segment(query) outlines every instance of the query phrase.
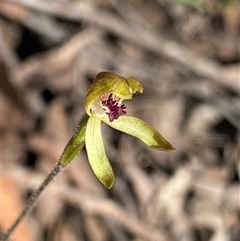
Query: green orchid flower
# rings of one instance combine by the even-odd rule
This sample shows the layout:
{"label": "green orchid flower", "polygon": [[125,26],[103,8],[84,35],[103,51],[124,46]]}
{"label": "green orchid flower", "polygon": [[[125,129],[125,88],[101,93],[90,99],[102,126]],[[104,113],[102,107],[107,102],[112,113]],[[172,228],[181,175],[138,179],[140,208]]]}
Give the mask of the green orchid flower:
{"label": "green orchid flower", "polygon": [[72,160],[81,150],[85,144],[90,165],[94,173],[100,182],[106,187],[110,189],[114,182],[114,174],[111,166],[105,152],[101,132],[101,121],[118,130],[138,138],[150,147],[157,150],[170,151],[175,149],[160,133],[148,124],[138,118],[126,116],[126,105],[121,103],[123,100],[132,99],[133,94],[137,92],[143,93],[143,87],[133,76],[126,79],[118,75],[108,72],[101,72],[96,76],[94,81],[87,91],[85,102],[85,107],[86,113],[78,124],[76,132],[67,145],[60,159],[60,163],[64,166],[68,165]]}

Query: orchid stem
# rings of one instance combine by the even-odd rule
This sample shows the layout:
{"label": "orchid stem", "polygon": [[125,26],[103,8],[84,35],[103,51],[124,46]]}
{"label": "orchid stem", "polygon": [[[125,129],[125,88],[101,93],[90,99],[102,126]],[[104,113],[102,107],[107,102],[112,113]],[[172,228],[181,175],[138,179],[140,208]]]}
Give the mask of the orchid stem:
{"label": "orchid stem", "polygon": [[69,141],[64,150],[61,156],[59,161],[55,166],[36,191],[32,193],[28,199],[27,203],[24,210],[22,212],[10,228],[6,233],[0,236],[0,241],[7,241],[10,236],[25,217],[28,214],[33,210],[37,203],[41,194],[45,189],[53,180],[57,175],[61,173],[66,166],[73,160],[75,156],[79,154],[83,147],[85,142],[85,137],[86,127],[89,117],[86,113],[79,122],[75,133]]}
{"label": "orchid stem", "polygon": [[45,189],[53,180],[58,174],[62,172],[65,167],[65,166],[58,162],[56,165],[49,174],[36,191],[32,193],[28,199],[27,203],[24,210],[22,212],[11,227],[10,227],[8,231],[0,237],[0,241],[7,241],[10,236],[14,231],[17,227],[27,215],[28,214],[33,210],[37,203],[41,194]]}

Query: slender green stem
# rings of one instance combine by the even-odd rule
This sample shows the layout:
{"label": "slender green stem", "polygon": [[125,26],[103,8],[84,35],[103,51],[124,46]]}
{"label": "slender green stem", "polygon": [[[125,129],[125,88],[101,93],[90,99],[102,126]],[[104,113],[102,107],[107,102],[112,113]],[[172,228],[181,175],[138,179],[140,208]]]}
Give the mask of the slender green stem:
{"label": "slender green stem", "polygon": [[24,210],[22,212],[7,232],[0,237],[0,241],[7,241],[10,236],[14,231],[19,224],[25,217],[28,214],[33,210],[37,203],[40,195],[48,185],[58,174],[62,172],[65,167],[65,166],[59,163],[56,164],[56,165],[39,187],[36,191],[32,193],[28,200]]}
{"label": "slender green stem", "polygon": [[73,160],[75,156],[79,154],[83,147],[85,142],[85,137],[86,127],[89,117],[86,113],[78,123],[77,128],[75,133],[69,141],[64,150],[61,156],[59,161],[39,187],[29,198],[25,207],[25,208],[14,223],[7,232],[1,236],[0,237],[0,241],[7,241],[10,236],[19,224],[23,220],[25,216],[31,212],[36,205],[38,201],[40,195],[43,191],[58,174],[62,172],[65,167]]}

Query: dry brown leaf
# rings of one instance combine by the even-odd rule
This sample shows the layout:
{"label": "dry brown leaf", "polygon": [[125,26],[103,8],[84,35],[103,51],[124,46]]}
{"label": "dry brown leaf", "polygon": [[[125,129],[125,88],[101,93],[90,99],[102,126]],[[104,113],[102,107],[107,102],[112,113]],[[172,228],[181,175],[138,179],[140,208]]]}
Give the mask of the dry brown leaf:
{"label": "dry brown leaf", "polygon": [[[16,219],[24,207],[24,203],[21,197],[21,195],[19,190],[16,184],[11,178],[4,174],[3,173],[1,177],[0,175],[1,185],[0,193],[1,199],[0,197],[1,217],[0,222],[1,230],[6,231],[7,231]],[[27,224],[27,220],[24,220],[18,227],[14,233],[13,234],[11,238],[12,241],[34,241],[34,239],[29,224]]]}

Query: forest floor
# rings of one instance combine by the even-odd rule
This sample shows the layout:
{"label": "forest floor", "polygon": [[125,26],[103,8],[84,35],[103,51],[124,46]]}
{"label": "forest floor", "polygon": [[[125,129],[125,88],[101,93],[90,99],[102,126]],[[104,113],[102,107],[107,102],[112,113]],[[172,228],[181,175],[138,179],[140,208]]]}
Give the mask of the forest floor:
{"label": "forest floor", "polygon": [[109,71],[125,77],[134,76],[142,83],[145,92],[135,95],[132,101],[124,101],[127,107],[127,115],[138,117],[155,127],[177,150],[171,152],[154,151],[135,138],[102,125],[102,132],[107,155],[113,168],[116,179],[113,188],[108,190],[101,185],[92,172],[84,149],[69,166],[44,192],[33,211],[16,230],[11,237],[11,241],[176,241],[238,241],[240,234],[240,184],[239,144],[240,138],[240,87],[239,20],[240,6],[238,1],[200,0],[196,1],[136,0],[101,0],[91,1],[77,0],[73,1],[61,0],[0,0],[1,39],[0,65],[1,81],[1,112],[0,119],[1,157],[1,177],[0,202],[1,210],[0,231],[6,231],[23,209],[28,197],[40,184],[58,160],[64,147],[74,132],[78,121],[84,113],[84,100],[87,89],[97,74],[102,71]]}

